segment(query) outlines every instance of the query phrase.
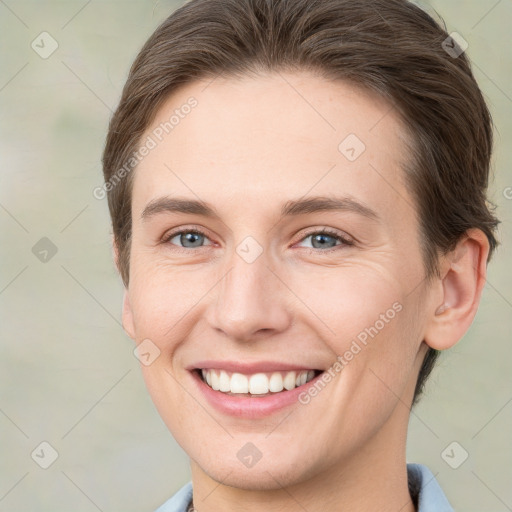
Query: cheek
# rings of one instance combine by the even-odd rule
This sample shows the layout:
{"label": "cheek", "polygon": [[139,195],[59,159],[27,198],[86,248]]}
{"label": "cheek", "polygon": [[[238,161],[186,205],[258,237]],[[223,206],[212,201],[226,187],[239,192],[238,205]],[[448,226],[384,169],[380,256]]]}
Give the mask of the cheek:
{"label": "cheek", "polygon": [[[329,271],[310,279],[295,282],[297,295],[304,297],[309,311],[314,314],[301,315],[302,322],[308,322],[313,331],[322,334],[322,338],[342,363],[342,377],[338,391],[340,403],[347,403],[357,398],[357,403],[353,403],[354,411],[358,410],[360,404],[393,401],[403,392],[409,380],[420,338],[421,327],[418,316],[418,308],[407,286],[393,274],[380,267],[362,271],[354,267]],[[368,409],[364,408],[360,411],[363,416]]]}
{"label": "cheek", "polygon": [[325,269],[307,274],[307,278],[294,278],[293,288],[298,297],[302,299],[310,312],[310,318],[316,322],[315,329],[325,333],[325,338],[339,354],[346,349],[352,340],[357,338],[363,342],[371,333],[389,331],[389,327],[400,314],[399,310],[403,308],[404,293],[400,282],[380,267],[370,270],[352,266],[338,269]]}
{"label": "cheek", "polygon": [[194,316],[194,308],[199,306],[201,301],[205,299],[205,295],[212,286],[207,284],[208,280],[208,272],[196,271],[182,271],[178,269],[162,269],[152,264],[148,264],[145,271],[137,273],[136,277],[130,282],[130,300],[137,338],[149,338],[157,344],[161,350],[167,350],[172,347],[173,340],[177,340],[187,325],[190,318]]}
{"label": "cheek", "polygon": [[[280,272],[292,292],[284,290],[283,295],[273,296],[277,307],[292,308],[291,314],[300,324],[307,326],[327,343],[337,355],[343,354],[355,339],[362,344],[387,337],[404,325],[396,320],[402,320],[406,297],[405,286],[387,268],[367,265],[363,266],[352,265],[338,268],[312,267]],[[130,299],[137,339],[149,338],[163,351],[171,352],[198,321],[198,315],[204,315],[204,307],[215,307],[208,298],[209,292],[215,293],[214,286],[223,276],[211,266],[180,267],[140,260],[136,262],[130,285]],[[401,340],[395,340],[395,346]]]}

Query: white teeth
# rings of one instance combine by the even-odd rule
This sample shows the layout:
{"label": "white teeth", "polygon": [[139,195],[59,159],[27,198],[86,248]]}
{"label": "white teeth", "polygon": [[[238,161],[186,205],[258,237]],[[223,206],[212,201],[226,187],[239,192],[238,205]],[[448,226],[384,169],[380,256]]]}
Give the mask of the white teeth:
{"label": "white teeth", "polygon": [[282,375],[276,372],[271,375],[271,377],[269,380],[269,391],[274,392],[278,392],[282,391],[284,387]]}
{"label": "white teeth", "polygon": [[266,375],[262,373],[258,373],[251,376],[249,380],[249,392],[252,394],[264,394],[268,393],[269,389],[269,380]]}
{"label": "white teeth", "polygon": [[245,375],[240,373],[231,373],[223,370],[201,369],[203,379],[212,389],[226,393],[264,395],[270,392],[275,393],[285,390],[291,390],[312,380],[315,376],[315,370],[261,373],[249,375]]}
{"label": "white teeth", "polygon": [[287,390],[291,390],[295,388],[296,386],[296,375],[294,371],[290,372],[288,372],[285,377],[283,382],[284,386]]}
{"label": "white teeth", "polygon": [[223,392],[229,392],[230,390],[230,379],[228,375],[225,371],[221,371],[220,373],[219,382],[219,390]]}
{"label": "white teeth", "polygon": [[218,373],[216,372],[212,372],[211,375],[211,385],[212,389],[216,390],[220,390],[220,378]]}
{"label": "white teeth", "polygon": [[[244,394],[249,392],[249,382],[247,376],[239,373],[235,373],[231,376],[230,385],[230,392],[235,393],[240,393]],[[217,372],[213,371],[212,373],[214,374]]]}

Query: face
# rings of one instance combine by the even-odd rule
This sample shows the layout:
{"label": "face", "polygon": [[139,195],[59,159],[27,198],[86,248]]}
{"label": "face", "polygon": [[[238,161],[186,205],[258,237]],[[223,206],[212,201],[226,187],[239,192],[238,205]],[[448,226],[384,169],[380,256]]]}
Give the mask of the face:
{"label": "face", "polygon": [[[357,459],[357,454],[403,449],[409,410],[417,375],[426,346],[422,342],[426,321],[423,308],[429,296],[420,250],[418,221],[413,199],[405,187],[402,169],[408,158],[406,136],[398,117],[384,101],[343,82],[331,82],[307,73],[282,73],[242,79],[223,78],[185,85],[164,102],[142,140],[156,142],[137,167],[133,181],[130,283],[125,297],[123,324],[129,335],[149,353],[141,367],[146,385],[163,420],[192,461],[193,469],[220,482],[249,489],[270,489],[311,479]],[[174,114],[172,129],[161,130]],[[196,102],[192,108],[183,107],[191,96]]]}

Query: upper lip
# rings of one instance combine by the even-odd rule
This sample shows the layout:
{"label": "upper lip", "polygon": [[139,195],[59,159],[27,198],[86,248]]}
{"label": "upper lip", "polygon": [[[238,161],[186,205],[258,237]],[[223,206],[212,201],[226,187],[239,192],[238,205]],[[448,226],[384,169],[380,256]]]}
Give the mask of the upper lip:
{"label": "upper lip", "polygon": [[187,367],[188,370],[205,369],[212,369],[225,370],[229,372],[235,372],[245,374],[251,374],[263,372],[282,371],[291,371],[314,370],[318,369],[317,367],[273,361],[246,362],[234,361],[226,361],[205,360],[203,361],[199,361]]}

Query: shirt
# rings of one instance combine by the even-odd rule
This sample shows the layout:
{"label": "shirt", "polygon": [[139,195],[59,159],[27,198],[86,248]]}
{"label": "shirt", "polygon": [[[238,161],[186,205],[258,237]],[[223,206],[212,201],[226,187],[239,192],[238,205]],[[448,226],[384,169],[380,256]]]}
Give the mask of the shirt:
{"label": "shirt", "polygon": [[[418,512],[455,512],[448,501],[431,471],[425,466],[420,464],[408,463],[407,468],[409,490]],[[188,482],[174,495],[157,509],[155,512],[186,512],[191,502],[193,493],[192,482]]]}

